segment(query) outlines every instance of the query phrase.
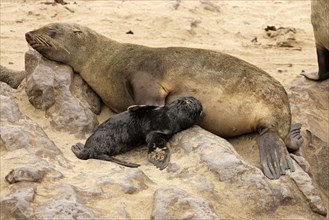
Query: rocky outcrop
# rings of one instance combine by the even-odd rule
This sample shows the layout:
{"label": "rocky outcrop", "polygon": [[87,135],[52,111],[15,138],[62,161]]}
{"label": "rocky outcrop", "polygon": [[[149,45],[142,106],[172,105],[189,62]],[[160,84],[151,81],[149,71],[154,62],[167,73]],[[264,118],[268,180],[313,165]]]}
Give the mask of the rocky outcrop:
{"label": "rocky outcrop", "polygon": [[21,113],[17,104],[13,98],[6,96],[0,95],[1,106],[0,109],[0,116],[1,142],[1,146],[7,151],[13,151],[21,149],[25,149],[28,153],[35,157],[47,158],[53,161],[62,166],[67,167],[67,161],[63,156],[61,151],[57,147],[52,140],[50,140],[46,134],[38,124],[32,121],[26,116]]}
{"label": "rocky outcrop", "polygon": [[[328,165],[326,155],[327,146],[321,130],[326,128],[320,123],[301,117],[293,120],[305,123],[306,143],[297,156],[292,154],[296,171],[281,177],[277,180],[269,180],[263,174],[259,165],[257,147],[254,137],[229,142],[196,126],[179,133],[170,139],[171,162],[165,170],[160,171],[147,161],[147,147],[140,147],[117,157],[124,157],[124,161],[133,161],[143,165],[135,169],[124,167],[106,161],[92,160],[79,160],[68,148],[77,141],[76,135],[66,131],[55,131],[48,127],[45,131],[37,122],[38,116],[34,121],[21,112],[19,106],[23,99],[28,103],[24,93],[12,89],[7,84],[1,83],[0,90],[1,170],[1,190],[0,203],[2,208],[1,219],[161,219],[235,219],[239,218],[256,219],[324,219],[327,214],[325,192],[327,176],[319,170],[326,171]],[[291,98],[305,98],[305,90],[300,90],[296,87],[290,91]],[[53,141],[48,137],[56,137],[56,135],[65,137],[65,144],[57,139]],[[56,104],[58,96],[49,108],[45,108],[47,115]],[[318,111],[326,111],[326,106],[319,103]],[[293,100],[293,112],[301,107]],[[42,101],[40,107],[45,106],[53,102]],[[60,115],[53,114],[51,120],[56,121]],[[309,159],[305,152],[310,153],[314,158]],[[53,94],[46,89],[42,94]],[[313,96],[318,99],[321,92]],[[308,95],[312,94],[313,89],[309,89]],[[308,112],[306,105],[303,110]],[[39,100],[48,100],[46,97]]]}
{"label": "rocky outcrop", "polygon": [[52,198],[46,201],[36,209],[35,214],[35,218],[38,219],[95,219],[99,219],[95,215],[93,211],[92,211],[84,205],[80,203],[79,199],[75,190],[71,185],[64,184],[58,186],[59,192],[56,196],[56,198]]}
{"label": "rocky outcrop", "polygon": [[154,204],[151,219],[157,220],[186,219],[205,219],[218,220],[220,219],[213,207],[208,201],[202,198],[193,196],[185,191],[175,187],[163,187],[156,190],[154,197]]}
{"label": "rocky outcrop", "polygon": [[55,62],[48,60],[35,51],[29,50],[25,55],[25,66],[27,78],[26,85],[26,93],[28,96],[31,103],[35,108],[45,110],[46,116],[50,118],[50,124],[58,130],[68,131],[75,134],[79,137],[83,137],[87,133],[92,132],[98,124],[98,122],[95,114],[99,114],[101,105],[100,99],[81,78],[79,75],[74,73],[71,67]]}
{"label": "rocky outcrop", "polygon": [[34,213],[34,209],[30,206],[33,201],[35,196],[35,188],[31,187],[22,187],[24,188],[17,189],[5,196],[0,198],[1,212],[1,219],[13,219],[11,218],[20,219],[31,219]]}
{"label": "rocky outcrop", "polygon": [[300,80],[296,81],[294,85],[290,85],[287,89],[293,114],[294,120],[302,123],[304,128],[303,136],[305,140],[305,144],[300,153],[306,158],[310,165],[310,170],[316,183],[329,200],[329,197],[329,152],[329,138],[328,134],[329,126],[329,92],[328,94],[329,86],[328,81],[313,83],[302,77]]}

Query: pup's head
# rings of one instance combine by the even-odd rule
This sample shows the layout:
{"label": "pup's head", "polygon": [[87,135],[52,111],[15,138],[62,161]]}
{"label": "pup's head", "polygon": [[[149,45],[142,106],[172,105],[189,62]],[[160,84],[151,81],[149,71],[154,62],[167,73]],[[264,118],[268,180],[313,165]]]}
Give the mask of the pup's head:
{"label": "pup's head", "polygon": [[198,122],[200,121],[202,114],[203,110],[201,102],[197,99],[191,96],[187,96],[189,97],[181,97],[175,100],[175,101],[168,105],[170,117],[176,121],[182,129],[185,129],[192,126]]}

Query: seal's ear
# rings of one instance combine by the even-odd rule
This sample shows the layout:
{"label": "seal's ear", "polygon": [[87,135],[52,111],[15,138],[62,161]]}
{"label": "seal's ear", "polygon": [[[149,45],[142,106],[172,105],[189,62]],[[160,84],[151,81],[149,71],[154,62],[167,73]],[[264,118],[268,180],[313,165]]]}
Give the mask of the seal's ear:
{"label": "seal's ear", "polygon": [[151,110],[159,107],[160,106],[150,105],[131,105],[133,106],[129,106],[127,110],[129,111],[127,112],[133,112],[140,111]]}

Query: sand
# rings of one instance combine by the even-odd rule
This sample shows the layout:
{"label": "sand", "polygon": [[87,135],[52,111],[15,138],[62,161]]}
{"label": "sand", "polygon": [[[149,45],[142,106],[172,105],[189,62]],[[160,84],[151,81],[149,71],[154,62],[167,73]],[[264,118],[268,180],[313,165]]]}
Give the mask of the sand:
{"label": "sand", "polygon": [[[25,40],[25,33],[49,23],[56,22],[73,22],[88,26],[100,33],[120,42],[135,43],[155,47],[178,46],[201,48],[217,50],[230,54],[245,60],[263,69],[282,83],[286,87],[296,80],[303,80],[300,71],[317,71],[317,64],[313,33],[310,21],[310,1],[281,1],[277,0],[255,1],[241,1],[237,0],[225,1],[183,1],[175,8],[175,1],[164,0],[154,1],[127,1],[112,0],[104,1],[86,1],[80,0],[74,1],[66,0],[69,4],[65,5],[55,4],[45,4],[46,0],[41,1],[33,0],[1,0],[1,34],[0,63],[8,68],[19,70],[24,69],[24,54],[29,48]],[[22,97],[18,103],[21,111],[39,124],[47,134],[63,152],[71,162],[76,159],[70,150],[71,145],[85,139],[78,139],[71,135],[53,130],[46,119],[43,111],[37,110],[28,102],[27,97]],[[268,38],[264,29],[268,26],[283,27],[292,27],[295,32],[292,47],[280,47],[276,45],[276,38]],[[76,169],[87,169],[91,173],[104,163],[96,163],[92,161],[88,163],[88,168],[82,168],[80,164],[75,164]],[[148,176],[157,176],[161,172],[153,168],[147,168],[143,170]],[[111,113],[104,107],[102,113],[98,117],[100,122],[104,121]],[[1,167],[1,182],[3,183],[3,176],[7,171],[7,167]],[[145,205],[149,213],[152,205],[148,199]],[[128,201],[126,201],[127,211],[132,211]],[[141,210],[135,216],[143,216],[145,211]],[[146,157],[144,161],[130,161],[147,164]],[[71,184],[75,181],[83,187],[78,180],[71,179]],[[113,198],[115,202],[120,202],[120,198]],[[135,202],[144,198],[139,195]],[[214,180],[213,175],[207,178]],[[167,180],[168,184],[176,184]],[[0,190],[5,190],[3,184]],[[127,34],[130,30],[134,34]],[[69,176],[71,173],[62,173]]]}

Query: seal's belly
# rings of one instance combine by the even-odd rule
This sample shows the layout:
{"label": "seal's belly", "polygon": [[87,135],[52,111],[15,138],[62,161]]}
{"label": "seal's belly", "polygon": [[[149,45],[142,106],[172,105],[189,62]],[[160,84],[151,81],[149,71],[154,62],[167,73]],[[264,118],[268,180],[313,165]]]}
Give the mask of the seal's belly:
{"label": "seal's belly", "polygon": [[201,91],[194,92],[190,91],[185,94],[176,94],[168,99],[171,100],[176,97],[187,95],[195,96],[196,98],[200,100],[203,106],[204,115],[200,124],[201,127],[221,137],[232,137],[256,131],[260,121],[264,118],[268,118],[271,114],[269,108],[256,96],[249,96],[245,94],[238,94],[224,95],[219,91],[199,92]]}

